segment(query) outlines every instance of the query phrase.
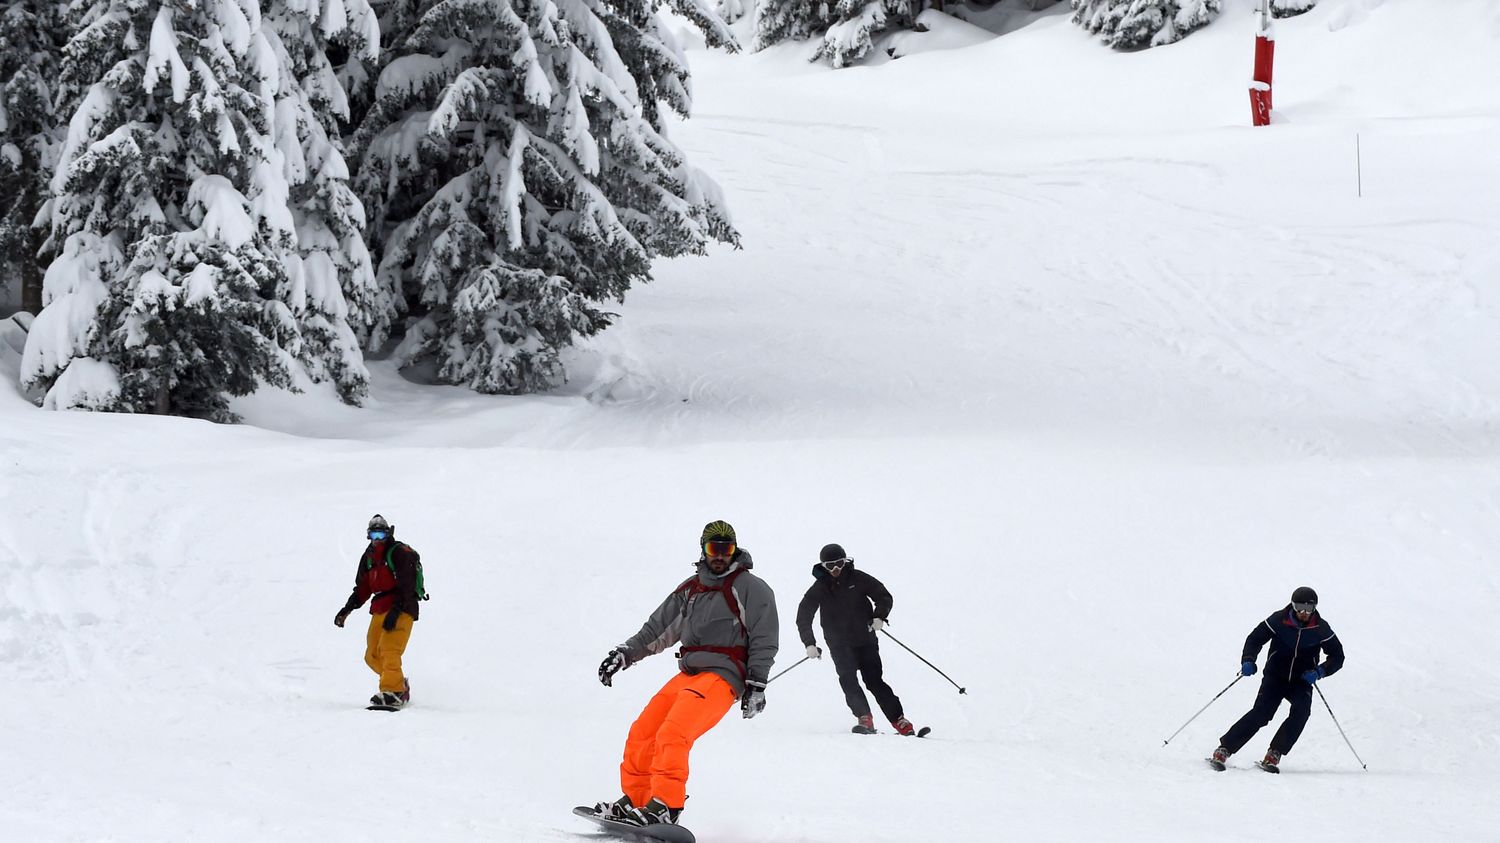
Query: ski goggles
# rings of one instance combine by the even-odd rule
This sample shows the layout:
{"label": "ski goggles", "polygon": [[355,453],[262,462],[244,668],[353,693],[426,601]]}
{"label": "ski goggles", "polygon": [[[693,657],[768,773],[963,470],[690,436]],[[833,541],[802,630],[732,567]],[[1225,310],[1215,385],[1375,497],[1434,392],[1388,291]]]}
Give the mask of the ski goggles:
{"label": "ski goggles", "polygon": [[368,531],[368,538],[372,541],[384,541],[388,539],[390,535],[389,530],[373,529]]}
{"label": "ski goggles", "polygon": [[1298,613],[1311,613],[1315,611],[1317,603],[1313,602],[1294,602],[1292,605],[1293,609]]}
{"label": "ski goggles", "polygon": [[703,547],[704,555],[709,558],[729,558],[733,556],[736,550],[736,544],[734,541],[722,540],[713,540],[704,543]]}
{"label": "ski goggles", "polygon": [[823,562],[819,564],[827,571],[832,572],[840,570],[851,560],[846,557],[841,559]]}

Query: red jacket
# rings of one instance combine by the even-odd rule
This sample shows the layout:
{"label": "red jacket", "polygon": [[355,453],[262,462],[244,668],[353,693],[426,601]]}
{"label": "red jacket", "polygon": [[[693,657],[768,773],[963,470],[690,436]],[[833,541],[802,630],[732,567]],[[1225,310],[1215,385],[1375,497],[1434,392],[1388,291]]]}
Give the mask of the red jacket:
{"label": "red jacket", "polygon": [[345,607],[345,612],[351,612],[370,600],[370,614],[383,615],[394,609],[410,614],[415,621],[419,616],[419,601],[417,591],[416,565],[419,559],[417,552],[402,542],[395,542],[391,545],[371,542],[361,556],[356,572],[353,589]]}

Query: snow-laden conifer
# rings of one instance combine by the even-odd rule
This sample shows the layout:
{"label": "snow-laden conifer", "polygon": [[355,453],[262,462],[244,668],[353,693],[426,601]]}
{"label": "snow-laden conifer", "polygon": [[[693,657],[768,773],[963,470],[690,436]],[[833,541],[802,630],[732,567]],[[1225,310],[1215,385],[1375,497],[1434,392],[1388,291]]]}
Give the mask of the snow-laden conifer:
{"label": "snow-laden conifer", "polygon": [[94,0],[80,11],[81,28],[68,43],[62,74],[64,83],[80,93],[51,182],[51,246],[60,252],[44,283],[44,306],[28,337],[21,374],[30,386],[47,389],[46,405],[166,413],[232,420],[227,398],[252,392],[261,381],[292,387],[302,346],[297,317],[283,299],[289,284],[285,255],[295,252],[296,234],[281,154],[272,138],[280,70],[274,51],[262,33],[259,4],[248,0]]}
{"label": "snow-laden conifer", "polygon": [[[485,392],[516,393],[548,388],[563,379],[560,353],[577,338],[595,334],[611,320],[600,303],[619,299],[632,284],[648,280],[652,257],[701,252],[710,241],[736,241],[717,188],[665,136],[660,104],[685,115],[692,104],[686,58],[648,0],[608,3],[597,0],[429,0],[379,73],[372,104],[355,138],[360,160],[356,183],[369,213],[371,237],[378,246],[378,278],[413,315],[396,356],[404,365],[429,360],[439,379]],[[708,5],[680,1],[674,8],[717,22]],[[733,44],[721,21],[705,30],[710,43]]]}
{"label": "snow-laden conifer", "polygon": [[[278,64],[273,139],[289,194],[282,199],[289,207],[296,236],[296,252],[287,257],[287,286],[279,295],[296,316],[303,343],[302,361],[313,380],[332,380],[344,400],[355,403],[365,393],[368,377],[360,352],[360,339],[385,333],[394,313],[389,295],[375,285],[373,266],[364,241],[365,216],[362,204],[349,185],[350,176],[340,137],[340,122],[350,119],[348,96],[327,53],[334,38],[356,63],[374,61],[380,45],[377,19],[365,0],[268,0],[263,4],[266,41]],[[279,199],[270,190],[259,193],[267,205]]]}
{"label": "snow-laden conifer", "polygon": [[836,20],[836,0],[759,0],[755,7],[755,25],[756,37],[754,48],[759,50],[790,40],[804,40],[822,36]]}
{"label": "snow-laden conifer", "polygon": [[1274,18],[1288,18],[1297,16],[1311,10],[1316,4],[1317,0],[1270,0],[1271,10]]}
{"label": "snow-laden conifer", "polygon": [[1073,13],[1072,20],[1113,48],[1121,50],[1134,50],[1172,43],[1212,21],[1221,12],[1221,0],[1071,0]]}
{"label": "snow-laden conifer", "polygon": [[873,39],[888,28],[909,24],[910,8],[909,0],[838,0],[834,8],[834,21],[823,35],[822,42],[813,59],[826,58],[835,69],[846,66],[865,56],[873,46]]}
{"label": "snow-laden conifer", "polygon": [[40,309],[43,266],[38,253],[46,233],[32,225],[48,193],[48,176],[64,120],[55,113],[56,86],[66,35],[62,4],[53,0],[8,0],[0,5],[0,293],[18,284],[22,307],[34,313]]}

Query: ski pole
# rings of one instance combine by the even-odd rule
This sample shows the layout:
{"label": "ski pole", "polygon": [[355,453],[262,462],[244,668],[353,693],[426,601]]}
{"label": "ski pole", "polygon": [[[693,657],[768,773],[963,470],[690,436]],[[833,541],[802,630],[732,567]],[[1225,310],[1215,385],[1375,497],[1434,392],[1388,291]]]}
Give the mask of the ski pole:
{"label": "ski pole", "polygon": [[1368,770],[1367,766],[1358,755],[1341,726],[1334,715],[1320,687],[1315,683],[1313,683],[1314,688],[1317,689],[1318,693],[1340,733],[1363,769]]}
{"label": "ski pole", "polygon": [[812,657],[808,656],[804,656],[802,659],[789,666],[767,680],[767,686],[778,678],[804,662],[808,661]]}
{"label": "ski pole", "polygon": [[955,686],[960,694],[966,695],[966,689],[960,686],[934,665],[882,628],[880,631],[888,637],[941,675],[948,681]]}
{"label": "ski pole", "polygon": [[1236,676],[1232,682],[1217,694],[1185,723],[1167,739],[1163,743],[1164,747],[1194,720],[1199,716],[1215,701],[1230,689],[1235,684],[1245,676],[1242,674]]}

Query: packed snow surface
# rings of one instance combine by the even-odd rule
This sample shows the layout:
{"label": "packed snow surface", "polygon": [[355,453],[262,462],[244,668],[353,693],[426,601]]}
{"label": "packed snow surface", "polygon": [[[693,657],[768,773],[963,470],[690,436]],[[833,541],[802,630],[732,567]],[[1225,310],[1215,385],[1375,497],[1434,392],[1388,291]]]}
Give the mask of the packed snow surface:
{"label": "packed snow surface", "polygon": [[[36,409],[21,396],[15,321],[0,344],[0,828],[14,841],[574,841],[594,834],[569,808],[616,795],[619,752],[630,720],[675,667],[660,655],[599,686],[595,667],[689,571],[702,524],[728,518],[780,599],[783,669],[803,655],[792,620],[820,545],[836,541],[896,595],[889,631],[968,689],[967,696],[887,638],[885,673],[928,739],[854,735],[829,662],[807,662],[771,684],[761,718],[728,717],[696,745],[685,821],[705,843],[851,843],[855,841],[1259,841],[1292,834],[1330,841],[1493,839],[1500,820],[1500,300],[1500,15],[1487,0],[1329,0],[1278,27],[1274,125],[1250,129],[1251,2],[1226,0],[1223,18],[1177,45],[1121,55],[1091,42],[1058,7],[1032,14],[1004,4],[969,16],[995,39],[959,25],[906,34],[896,59],[837,71],[806,62],[807,43],[737,57],[691,48],[697,114],[671,134],[724,189],[745,247],[666,263],[620,307],[618,324],[572,356],[570,385],[550,395],[506,399],[413,383],[377,360],[367,407],[342,407],[328,390],[260,394],[235,404],[246,425]],[[1234,678],[1244,636],[1299,585],[1314,586],[1349,655],[1345,670],[1320,684],[1364,771],[1321,701],[1279,778],[1254,770],[1274,723],[1217,774],[1201,760],[1252,700],[1255,679],[1236,684],[1166,747],[1162,742]],[[430,593],[406,656],[415,703],[396,715],[362,710],[376,683],[362,662],[364,615],[334,628],[373,512],[422,553]]]}

